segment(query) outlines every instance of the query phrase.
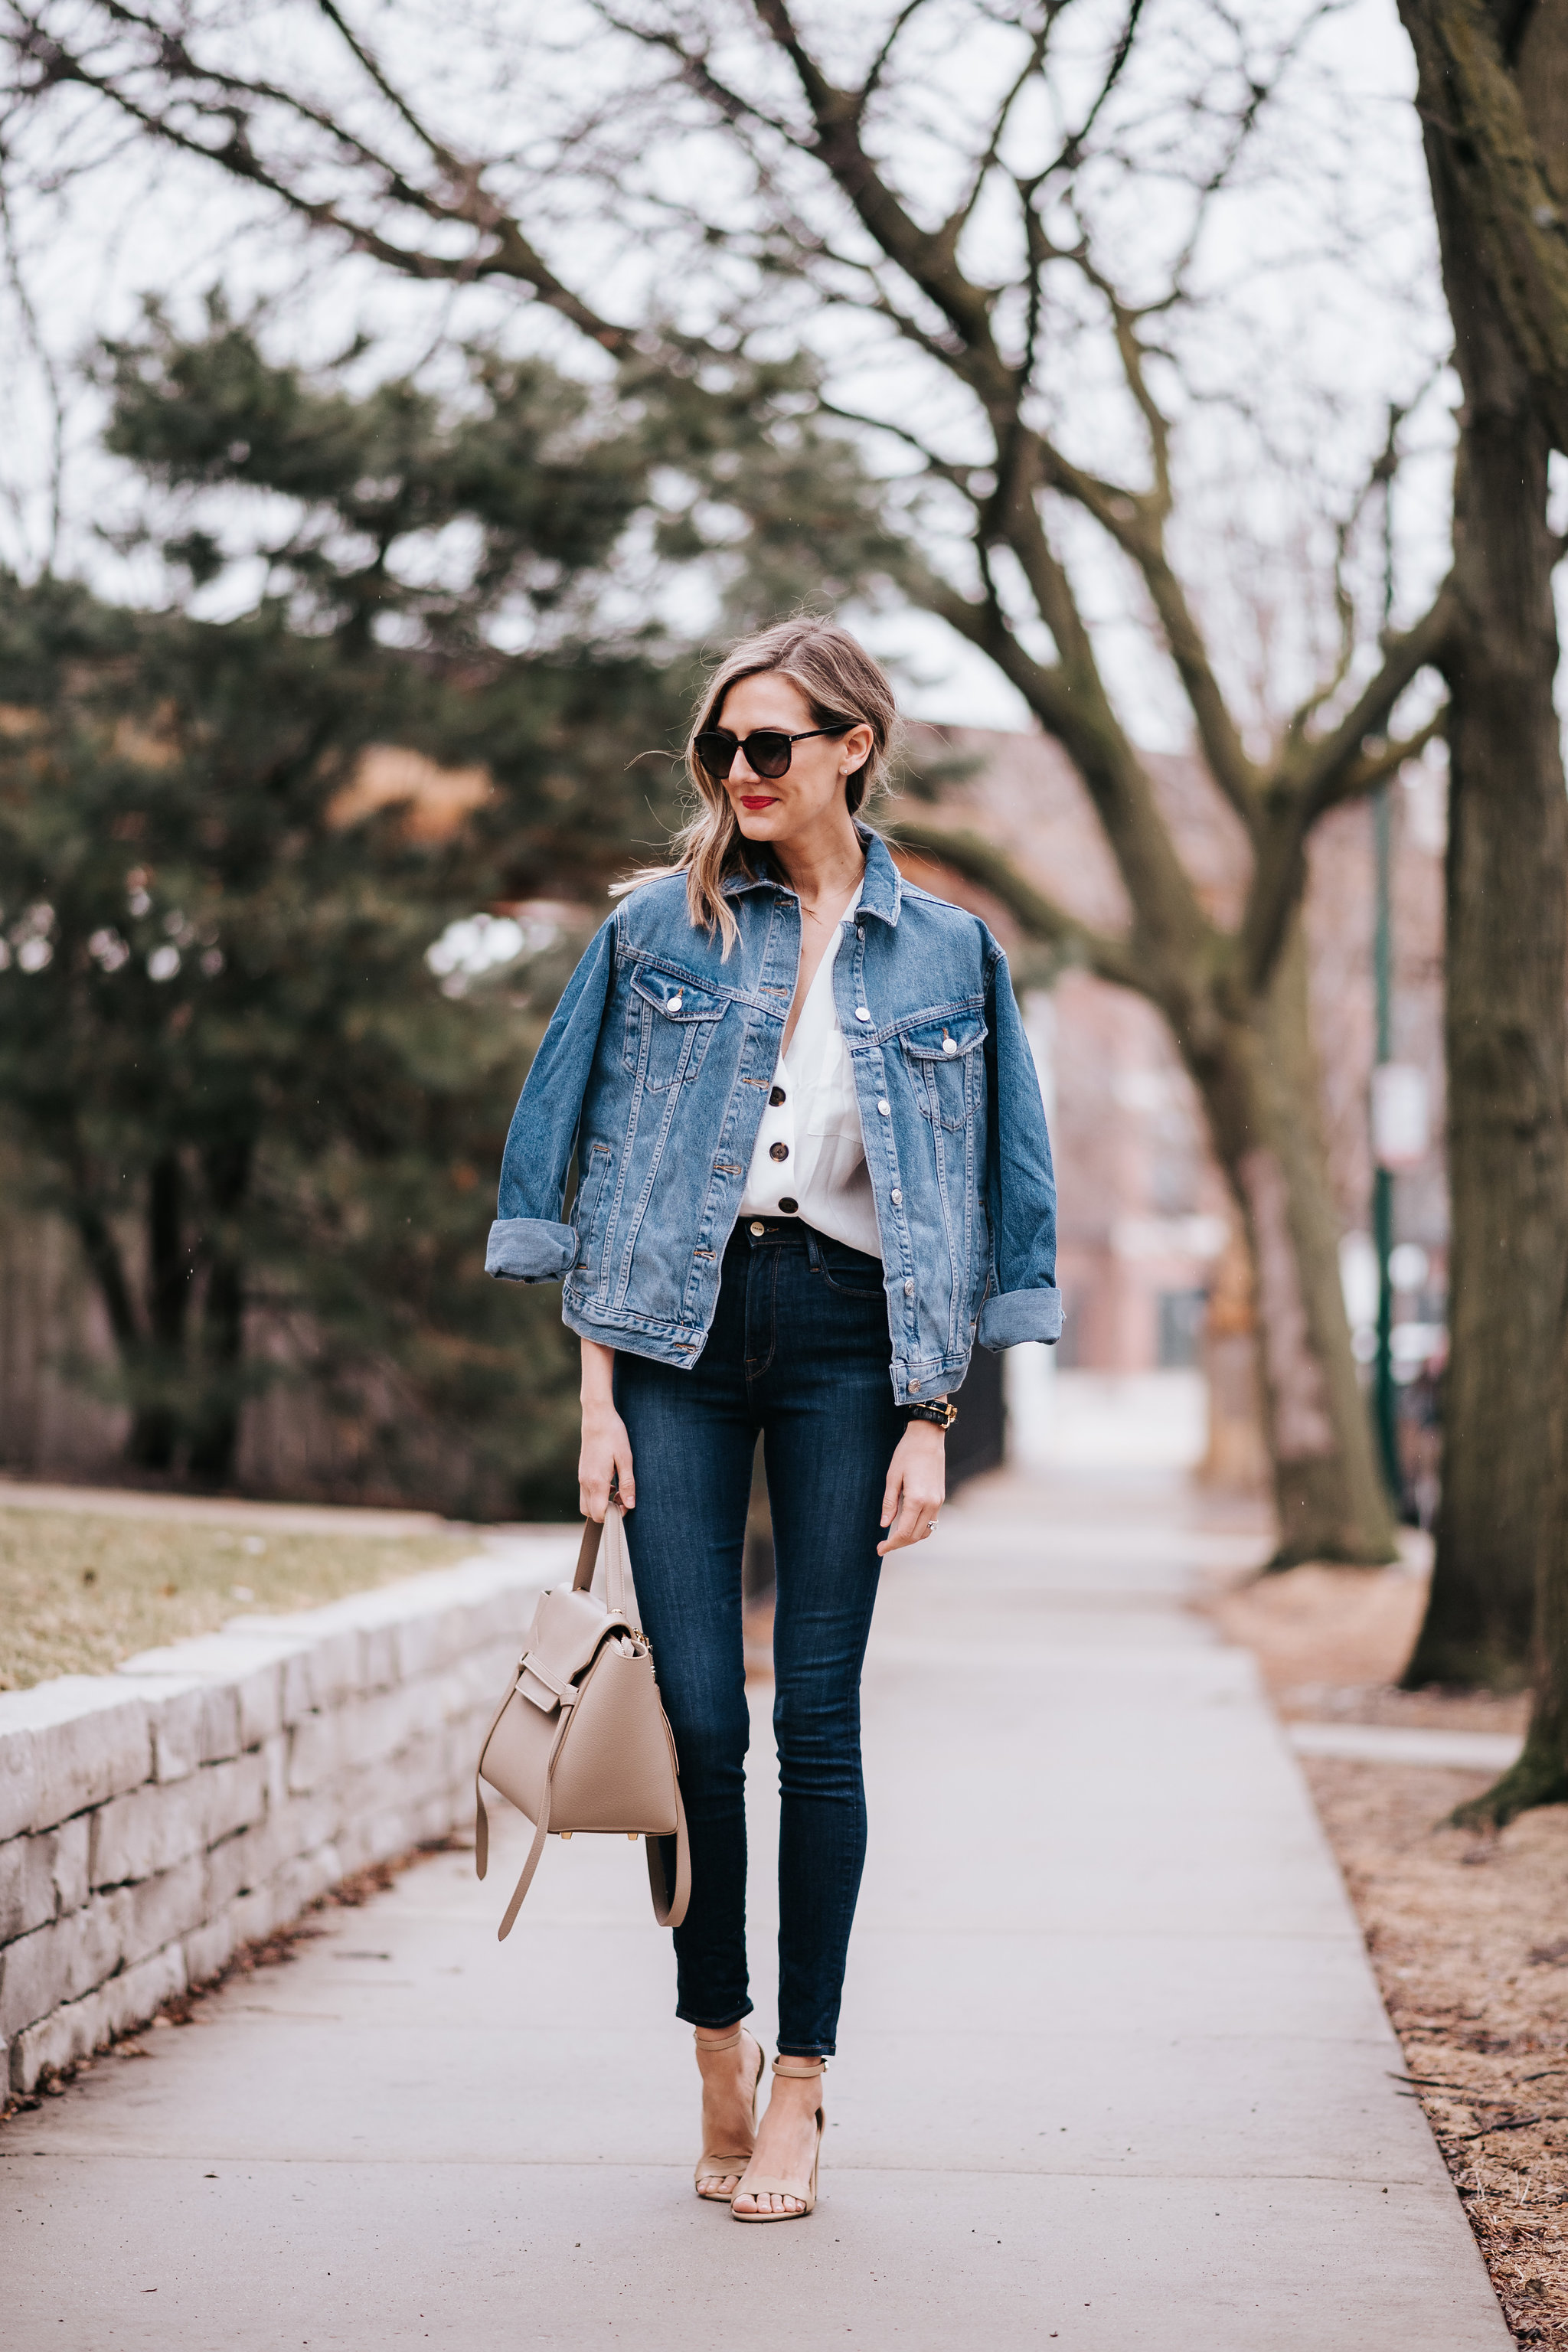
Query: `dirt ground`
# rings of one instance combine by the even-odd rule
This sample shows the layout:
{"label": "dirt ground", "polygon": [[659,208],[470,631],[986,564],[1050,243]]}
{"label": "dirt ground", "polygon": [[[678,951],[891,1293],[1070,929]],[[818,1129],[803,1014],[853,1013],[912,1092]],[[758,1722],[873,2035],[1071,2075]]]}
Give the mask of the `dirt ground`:
{"label": "dirt ground", "polygon": [[[1468,2214],[1516,2341],[1568,2352],[1568,1807],[1547,1808],[1522,1817],[1500,1836],[1480,1836],[1445,1826],[1452,1809],[1487,1786],[1488,1774],[1312,1758],[1304,1768],[1359,1915],[1382,1993],[1405,2056],[1405,2095],[1420,2098]],[[1287,1719],[1395,1724],[1493,1731],[1523,1729],[1525,1698],[1399,1692],[1392,1686],[1413,1641],[1426,1594],[1418,1562],[1382,1572],[1310,1567],[1215,1592],[1209,1607],[1226,1634],[1254,1650],[1279,1711]]]}

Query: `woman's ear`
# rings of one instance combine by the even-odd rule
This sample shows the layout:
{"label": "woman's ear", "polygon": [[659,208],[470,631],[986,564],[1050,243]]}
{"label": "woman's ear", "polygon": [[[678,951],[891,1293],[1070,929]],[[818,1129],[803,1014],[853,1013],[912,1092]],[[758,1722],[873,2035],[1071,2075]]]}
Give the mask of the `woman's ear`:
{"label": "woman's ear", "polygon": [[864,765],[871,753],[874,741],[873,731],[869,725],[862,724],[851,730],[842,740],[841,752],[841,773],[846,781]]}

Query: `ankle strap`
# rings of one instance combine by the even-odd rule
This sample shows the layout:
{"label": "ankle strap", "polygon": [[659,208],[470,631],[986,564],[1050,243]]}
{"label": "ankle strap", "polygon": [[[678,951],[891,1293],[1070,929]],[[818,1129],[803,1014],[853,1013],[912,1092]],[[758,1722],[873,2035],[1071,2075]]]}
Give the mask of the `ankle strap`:
{"label": "ankle strap", "polygon": [[742,2038],[742,2026],[737,2025],[733,2032],[722,2040],[704,2040],[697,2037],[694,2030],[694,2040],[699,2050],[723,2051],[736,2046]]}
{"label": "ankle strap", "polygon": [[815,2062],[786,2056],[775,2056],[772,2063],[772,2070],[775,2074],[795,2078],[816,2078],[826,2071],[827,2062],[825,2057]]}

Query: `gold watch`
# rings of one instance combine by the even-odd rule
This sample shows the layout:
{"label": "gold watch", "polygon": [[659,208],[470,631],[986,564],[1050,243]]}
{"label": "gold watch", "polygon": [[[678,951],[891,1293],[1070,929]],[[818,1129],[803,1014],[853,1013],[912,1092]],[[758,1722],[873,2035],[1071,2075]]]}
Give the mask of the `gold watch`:
{"label": "gold watch", "polygon": [[952,1427],[958,1417],[958,1407],[949,1401],[907,1403],[904,1409],[909,1421],[922,1421],[946,1431]]}

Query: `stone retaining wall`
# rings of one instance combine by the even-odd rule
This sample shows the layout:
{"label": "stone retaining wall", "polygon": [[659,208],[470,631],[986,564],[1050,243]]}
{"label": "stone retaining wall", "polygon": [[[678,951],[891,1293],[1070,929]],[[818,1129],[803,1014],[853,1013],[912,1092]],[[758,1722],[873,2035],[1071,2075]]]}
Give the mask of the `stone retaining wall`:
{"label": "stone retaining wall", "polygon": [[217,1973],[239,1943],[271,1933],[346,1874],[450,1830],[468,1815],[478,1744],[507,1684],[539,1588],[572,1568],[576,1538],[568,1531],[508,1539],[503,1550],[294,1616],[236,1619],[220,1633],[141,1654],[107,1677],[67,1676],[0,1697],[0,2044],[13,2094],[150,2018],[164,2000]]}

